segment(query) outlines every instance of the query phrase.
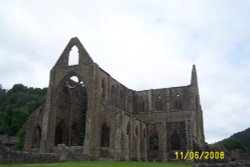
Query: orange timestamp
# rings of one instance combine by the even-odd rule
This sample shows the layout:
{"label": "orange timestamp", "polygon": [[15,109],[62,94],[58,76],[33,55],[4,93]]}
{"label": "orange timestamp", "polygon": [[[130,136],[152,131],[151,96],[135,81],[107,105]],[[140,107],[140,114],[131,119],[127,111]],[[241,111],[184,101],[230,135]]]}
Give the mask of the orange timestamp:
{"label": "orange timestamp", "polygon": [[215,160],[213,159],[218,160],[223,160],[225,158],[225,154],[224,151],[185,151],[187,152],[181,151],[176,151],[175,154],[175,158],[179,160],[189,160],[187,159],[194,160]]}

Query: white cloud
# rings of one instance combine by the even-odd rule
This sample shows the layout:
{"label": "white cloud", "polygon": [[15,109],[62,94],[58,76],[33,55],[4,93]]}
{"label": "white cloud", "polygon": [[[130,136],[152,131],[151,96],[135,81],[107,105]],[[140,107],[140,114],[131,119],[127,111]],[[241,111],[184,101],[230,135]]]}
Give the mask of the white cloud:
{"label": "white cloud", "polygon": [[30,1],[7,1],[2,3],[0,7],[0,22],[1,26],[0,35],[0,73],[2,86],[9,88],[14,84],[21,82],[29,86],[44,87],[48,86],[49,72],[71,37],[78,36],[94,61],[115,78],[129,88],[138,90],[186,85],[190,83],[191,65],[196,63],[197,67],[200,87],[201,100],[204,112],[205,132],[208,142],[213,142],[229,136],[233,133],[249,127],[249,93],[250,89],[249,82],[250,61],[249,57],[250,49],[250,31],[249,10],[250,2],[245,0],[239,1],[222,0],[218,1],[213,0],[209,1],[201,0],[183,1],[177,0],[173,1],[165,0],[128,1],[122,0],[96,1]]}

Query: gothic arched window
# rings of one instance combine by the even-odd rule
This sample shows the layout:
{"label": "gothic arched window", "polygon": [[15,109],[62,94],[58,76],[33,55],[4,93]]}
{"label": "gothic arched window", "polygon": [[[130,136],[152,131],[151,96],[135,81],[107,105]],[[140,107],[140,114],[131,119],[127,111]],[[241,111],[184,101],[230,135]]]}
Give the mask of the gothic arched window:
{"label": "gothic arched window", "polygon": [[68,62],[68,66],[77,65],[79,64],[79,52],[77,47],[75,46],[74,45],[71,49],[71,50],[69,54]]}
{"label": "gothic arched window", "polygon": [[[62,84],[57,97],[58,106],[57,113],[57,119],[63,121],[57,124],[55,135],[55,145],[61,144],[70,145],[68,146],[75,145],[84,145],[85,134],[86,116],[88,108],[88,96],[87,87],[85,83],[76,73],[72,72],[70,75],[66,76],[64,80],[62,80],[63,86]],[[73,122],[67,120],[67,118],[70,114]]]}
{"label": "gothic arched window", "polygon": [[120,106],[123,110],[125,107],[125,91],[122,89],[120,92],[120,99],[119,97],[120,105]]}
{"label": "gothic arched window", "polygon": [[101,83],[101,96],[104,100],[105,98],[105,94],[106,96],[105,91],[105,80],[103,79]]}
{"label": "gothic arched window", "polygon": [[160,96],[159,95],[156,99],[156,103],[155,106],[157,111],[162,111],[163,109],[163,98]]}
{"label": "gothic arched window", "polygon": [[112,85],[111,90],[111,104],[112,102],[115,106],[116,102],[116,89],[114,85]]}
{"label": "gothic arched window", "polygon": [[176,97],[175,105],[176,109],[182,109],[182,103],[180,94],[177,94]]}

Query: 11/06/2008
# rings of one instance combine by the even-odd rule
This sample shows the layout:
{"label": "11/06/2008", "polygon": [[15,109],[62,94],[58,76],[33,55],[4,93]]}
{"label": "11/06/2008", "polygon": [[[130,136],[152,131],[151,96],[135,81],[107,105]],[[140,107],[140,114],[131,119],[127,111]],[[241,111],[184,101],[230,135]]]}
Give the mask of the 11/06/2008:
{"label": "11/06/2008", "polygon": [[203,160],[201,159],[210,160],[208,159],[212,160],[214,159],[219,160],[217,159],[223,160],[225,157],[225,153],[222,151],[200,151],[202,152],[196,151],[189,151],[185,152],[181,151],[176,151],[175,154],[175,158],[181,160],[185,160],[189,159],[194,160]]}

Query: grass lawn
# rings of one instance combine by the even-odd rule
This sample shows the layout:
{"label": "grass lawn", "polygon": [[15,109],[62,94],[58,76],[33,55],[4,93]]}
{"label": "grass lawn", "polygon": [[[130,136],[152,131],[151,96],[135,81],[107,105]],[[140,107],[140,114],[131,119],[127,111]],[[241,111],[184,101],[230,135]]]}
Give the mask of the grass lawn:
{"label": "grass lawn", "polygon": [[104,161],[83,161],[79,162],[68,162],[52,163],[26,164],[0,164],[0,167],[48,167],[46,166],[51,167],[192,167],[192,163],[186,162],[170,162],[166,163],[152,162],[132,162],[134,161],[126,162],[122,162]]}

